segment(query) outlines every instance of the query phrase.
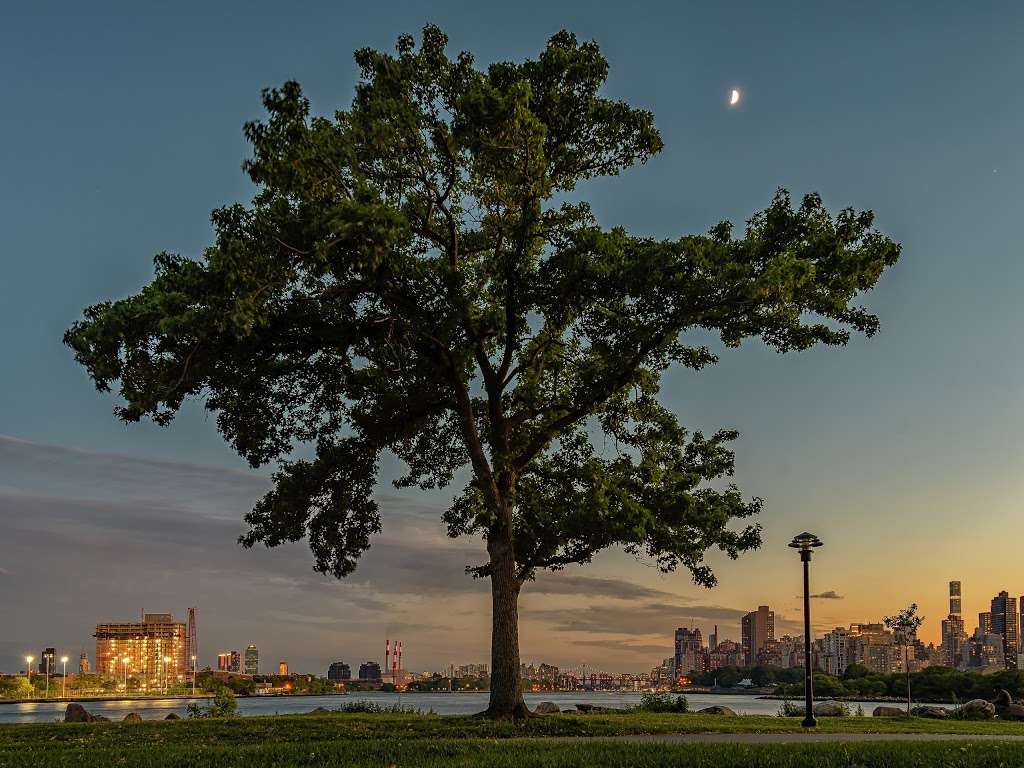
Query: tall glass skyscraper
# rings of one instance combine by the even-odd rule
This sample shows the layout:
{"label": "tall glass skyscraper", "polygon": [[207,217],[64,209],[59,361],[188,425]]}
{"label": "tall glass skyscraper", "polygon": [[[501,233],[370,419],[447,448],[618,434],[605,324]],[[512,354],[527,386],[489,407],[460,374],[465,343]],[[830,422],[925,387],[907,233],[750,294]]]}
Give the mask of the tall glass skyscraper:
{"label": "tall glass skyscraper", "polygon": [[1019,623],[1017,609],[1017,599],[1013,598],[1004,590],[991,600],[991,616],[992,632],[1003,636],[1005,663],[1008,669],[1016,669],[1019,640]]}

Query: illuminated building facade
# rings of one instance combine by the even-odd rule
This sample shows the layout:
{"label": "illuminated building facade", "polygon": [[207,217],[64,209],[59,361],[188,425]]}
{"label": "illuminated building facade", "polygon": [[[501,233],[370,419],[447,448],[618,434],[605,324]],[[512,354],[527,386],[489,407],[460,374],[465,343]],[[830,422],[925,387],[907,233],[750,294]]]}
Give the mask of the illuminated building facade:
{"label": "illuminated building facade", "polygon": [[188,668],[186,657],[186,624],[174,621],[172,614],[144,614],[140,622],[101,623],[96,625],[96,669],[98,673],[138,678],[145,685],[158,685],[165,679],[170,682],[185,679]]}

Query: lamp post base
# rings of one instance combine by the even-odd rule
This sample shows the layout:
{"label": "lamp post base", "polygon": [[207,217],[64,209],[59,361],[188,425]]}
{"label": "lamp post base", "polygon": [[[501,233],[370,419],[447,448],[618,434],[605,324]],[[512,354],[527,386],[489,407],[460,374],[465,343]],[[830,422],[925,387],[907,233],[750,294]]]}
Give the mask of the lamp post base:
{"label": "lamp post base", "polygon": [[806,728],[813,728],[817,726],[817,721],[813,716],[809,715],[804,718],[802,722],[802,726]]}

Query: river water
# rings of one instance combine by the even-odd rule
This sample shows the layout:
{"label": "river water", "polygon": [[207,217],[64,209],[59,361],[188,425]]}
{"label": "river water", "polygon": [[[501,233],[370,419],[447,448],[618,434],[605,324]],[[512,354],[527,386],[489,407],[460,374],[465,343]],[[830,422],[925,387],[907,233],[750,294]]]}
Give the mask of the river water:
{"label": "river water", "polygon": [[[350,694],[346,696],[286,696],[238,698],[238,714],[248,716],[305,713],[320,707],[328,709],[337,708],[348,702],[365,701],[385,706],[396,705],[443,714],[472,714],[486,709],[488,693],[425,693],[405,694],[369,692]],[[184,718],[188,699],[149,699],[145,700],[112,700],[83,702],[83,706],[91,713],[105,716],[113,720],[120,720],[129,712],[136,712],[145,719],[162,719],[171,711]],[[531,708],[542,701],[554,702],[564,709],[583,703],[612,707],[626,707],[639,703],[640,693],[527,693],[525,698]],[[752,695],[722,695],[694,693],[687,695],[691,711],[713,705],[727,705],[740,714],[775,715],[781,702]],[[34,702],[13,704],[0,704],[0,723],[50,722],[61,719],[68,702]],[[900,706],[892,702],[863,702],[859,704],[868,716],[878,704]],[[850,703],[851,710],[856,711],[858,703]],[[202,704],[206,699],[196,699]]]}

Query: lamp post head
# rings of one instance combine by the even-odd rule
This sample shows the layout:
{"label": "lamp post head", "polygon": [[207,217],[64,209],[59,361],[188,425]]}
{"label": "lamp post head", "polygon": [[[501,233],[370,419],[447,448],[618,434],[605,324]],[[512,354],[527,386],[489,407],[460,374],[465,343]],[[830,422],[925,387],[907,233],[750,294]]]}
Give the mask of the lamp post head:
{"label": "lamp post head", "polygon": [[34,661],[34,657],[32,656],[27,656],[25,657],[26,663],[30,664]]}
{"label": "lamp post head", "polygon": [[60,660],[62,663],[66,664],[68,660],[69,660],[67,656],[62,656]]}
{"label": "lamp post head", "polygon": [[806,562],[810,560],[812,549],[824,545],[815,535],[808,532],[803,532],[794,537],[792,541],[788,544],[789,547],[799,550],[802,561]]}

